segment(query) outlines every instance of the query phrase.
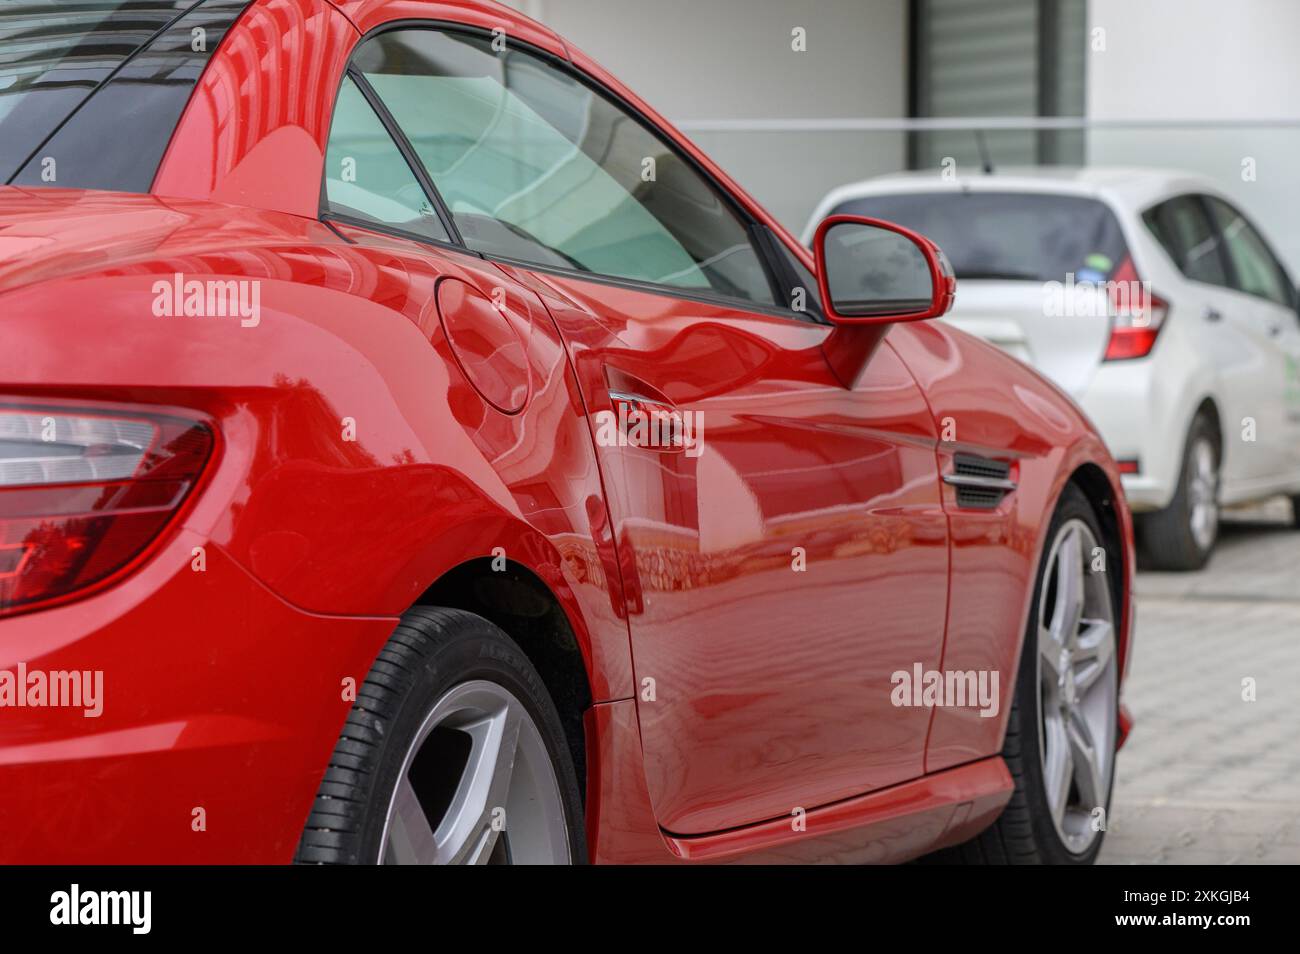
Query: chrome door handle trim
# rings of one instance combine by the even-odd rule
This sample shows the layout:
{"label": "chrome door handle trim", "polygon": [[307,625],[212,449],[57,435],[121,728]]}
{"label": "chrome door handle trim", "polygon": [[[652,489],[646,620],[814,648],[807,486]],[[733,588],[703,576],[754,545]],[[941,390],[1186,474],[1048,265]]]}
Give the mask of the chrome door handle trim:
{"label": "chrome door handle trim", "polygon": [[610,390],[608,393],[611,400],[635,403],[672,410],[676,409],[674,405],[668,402],[651,398],[638,394],[627,392]]}

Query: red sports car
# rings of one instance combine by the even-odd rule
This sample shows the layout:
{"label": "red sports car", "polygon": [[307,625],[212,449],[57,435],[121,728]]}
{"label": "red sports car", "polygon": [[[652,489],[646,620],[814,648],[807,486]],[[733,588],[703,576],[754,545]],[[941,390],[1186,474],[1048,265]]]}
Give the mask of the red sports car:
{"label": "red sports car", "polygon": [[898,226],[852,217],[826,221],[811,254],[663,118],[560,36],[496,3],[395,0],[137,0],[20,3],[0,9],[0,329],[0,861],[14,862],[484,862],[899,861],[940,851],[964,860],[1089,862],[1098,855],[1125,716],[1119,692],[1133,631],[1131,523],[1114,462],[1078,408],[1031,370],[931,319],[949,308],[955,284],[937,247]]}

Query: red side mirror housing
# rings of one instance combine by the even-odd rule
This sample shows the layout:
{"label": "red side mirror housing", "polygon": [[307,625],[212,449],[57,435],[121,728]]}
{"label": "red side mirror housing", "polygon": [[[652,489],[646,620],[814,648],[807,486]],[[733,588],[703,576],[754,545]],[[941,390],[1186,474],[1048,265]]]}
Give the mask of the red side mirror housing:
{"label": "red side mirror housing", "polygon": [[827,317],[837,325],[882,325],[896,322],[923,320],[942,316],[950,310],[955,299],[956,280],[951,267],[939,247],[924,236],[890,222],[857,216],[839,215],[827,217],[818,227],[813,243],[820,294]]}

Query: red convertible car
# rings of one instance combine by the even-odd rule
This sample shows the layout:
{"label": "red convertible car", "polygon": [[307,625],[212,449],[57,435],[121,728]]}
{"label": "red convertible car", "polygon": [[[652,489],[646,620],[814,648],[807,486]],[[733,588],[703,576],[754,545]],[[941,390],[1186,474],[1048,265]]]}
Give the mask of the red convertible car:
{"label": "red convertible car", "polygon": [[809,252],[648,105],[558,35],[496,3],[395,0],[138,0],[19,3],[0,9],[0,448],[0,861],[412,863],[899,861],[932,854],[968,861],[1090,863],[1100,850],[1118,748],[1129,726],[1119,693],[1133,632],[1131,523],[1114,462],[1076,405],[1032,371],[931,318],[950,307],[955,282],[935,245],[887,222],[828,219]]}

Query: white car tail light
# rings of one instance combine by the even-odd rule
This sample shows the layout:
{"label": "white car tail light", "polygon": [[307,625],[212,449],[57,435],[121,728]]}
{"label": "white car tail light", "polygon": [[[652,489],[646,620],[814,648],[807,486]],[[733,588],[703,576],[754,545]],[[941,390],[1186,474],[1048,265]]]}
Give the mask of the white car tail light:
{"label": "white car tail light", "polygon": [[1125,360],[1145,357],[1150,353],[1168,316],[1169,304],[1151,292],[1145,283],[1140,281],[1131,258],[1125,258],[1108,283],[1112,317],[1111,332],[1103,360],[1108,361]]}

